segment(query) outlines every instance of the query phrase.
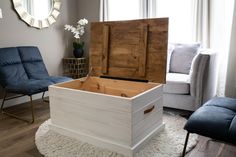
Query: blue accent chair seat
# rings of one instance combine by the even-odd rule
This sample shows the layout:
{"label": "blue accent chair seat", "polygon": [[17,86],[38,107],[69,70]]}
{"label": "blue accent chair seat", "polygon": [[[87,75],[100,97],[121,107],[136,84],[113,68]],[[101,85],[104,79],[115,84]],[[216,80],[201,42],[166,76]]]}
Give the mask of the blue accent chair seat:
{"label": "blue accent chair seat", "polygon": [[[1,107],[1,112],[10,116],[32,123],[34,122],[34,115],[32,99],[32,95],[39,93],[43,93],[42,97],[44,100],[44,93],[48,90],[48,86],[53,84],[71,80],[71,78],[58,76],[49,76],[48,72],[46,68],[39,50],[37,47],[29,46],[25,46],[23,47],[18,47],[0,48],[0,83],[3,88],[5,92]],[[20,96],[24,96],[27,95],[30,97],[32,115],[32,119],[31,121],[23,119],[13,114],[4,111],[4,102],[11,99],[16,98]],[[11,97],[7,97],[8,92],[9,93],[21,94],[16,96]]]}
{"label": "blue accent chair seat", "polygon": [[185,154],[186,148],[188,140],[189,134],[190,133],[195,133],[204,136],[209,137],[216,140],[223,141],[227,143],[236,144],[236,99],[225,97],[216,97],[208,101],[191,115],[184,127],[184,129],[188,131],[185,142],[185,144],[183,152],[183,157]]}

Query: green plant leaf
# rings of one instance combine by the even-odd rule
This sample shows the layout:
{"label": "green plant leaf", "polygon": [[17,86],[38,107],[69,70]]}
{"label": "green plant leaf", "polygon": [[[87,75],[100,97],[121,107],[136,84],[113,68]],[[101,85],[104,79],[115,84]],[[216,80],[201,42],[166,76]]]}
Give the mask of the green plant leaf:
{"label": "green plant leaf", "polygon": [[78,43],[80,42],[73,42],[73,48],[76,49],[80,49],[84,47],[84,42]]}

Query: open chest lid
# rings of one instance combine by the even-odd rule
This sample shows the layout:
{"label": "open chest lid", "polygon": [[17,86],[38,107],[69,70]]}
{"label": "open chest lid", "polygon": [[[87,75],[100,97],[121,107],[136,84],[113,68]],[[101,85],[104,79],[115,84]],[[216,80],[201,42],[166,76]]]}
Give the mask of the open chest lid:
{"label": "open chest lid", "polygon": [[92,69],[91,76],[97,76],[119,78],[129,79],[134,80],[144,80],[152,82],[161,83],[166,83],[166,65],[167,55],[168,33],[168,18],[157,18],[155,19],[148,19],[125,21],[99,22],[95,22],[91,24],[90,51],[90,69]]}

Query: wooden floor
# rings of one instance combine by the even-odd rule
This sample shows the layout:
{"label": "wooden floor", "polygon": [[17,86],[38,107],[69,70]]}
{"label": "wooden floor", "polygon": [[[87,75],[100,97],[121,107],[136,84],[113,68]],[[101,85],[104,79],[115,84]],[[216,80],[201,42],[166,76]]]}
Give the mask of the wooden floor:
{"label": "wooden floor", "polygon": [[[49,107],[48,103],[43,102],[39,100],[34,101],[35,107],[36,120],[34,124],[28,124],[18,120],[8,117],[4,115],[0,114],[0,157],[8,157],[12,156],[17,157],[43,157],[38,151],[35,145],[34,141],[35,133],[40,124],[49,118]],[[216,142],[204,137],[199,137],[200,140],[198,144],[191,152],[186,155],[188,157],[236,157],[236,147],[229,145],[224,145],[218,142]],[[23,116],[30,118],[30,113],[28,109],[29,103],[20,105],[8,108],[8,110],[17,114]]]}
{"label": "wooden floor", "polygon": [[[35,133],[38,129],[39,125],[49,118],[49,107],[48,103],[43,102],[40,100],[36,100],[35,102],[34,100],[35,108],[35,112],[36,118],[35,123],[32,124],[28,124],[22,121],[20,121],[16,119],[11,118],[2,114],[0,116],[0,157],[8,157],[12,156],[17,157],[42,157],[38,151],[35,145],[34,141]],[[9,113],[10,112],[17,113],[18,115],[26,117],[26,118],[30,118],[29,105],[30,104],[23,104],[21,105],[20,105],[8,108]]]}

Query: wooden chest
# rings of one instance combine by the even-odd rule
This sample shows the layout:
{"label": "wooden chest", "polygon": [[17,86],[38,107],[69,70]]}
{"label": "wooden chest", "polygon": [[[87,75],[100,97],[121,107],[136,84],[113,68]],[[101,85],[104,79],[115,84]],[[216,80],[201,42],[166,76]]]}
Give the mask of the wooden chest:
{"label": "wooden chest", "polygon": [[92,23],[91,28],[90,53],[90,66],[92,70],[89,77],[55,85],[49,87],[51,122],[50,128],[60,133],[92,144],[101,147],[129,156],[133,156],[145,142],[162,129],[164,125],[162,121],[162,83],[165,83],[165,77],[168,27],[168,19],[164,18],[159,19],[126,21],[114,22],[102,22]]}

